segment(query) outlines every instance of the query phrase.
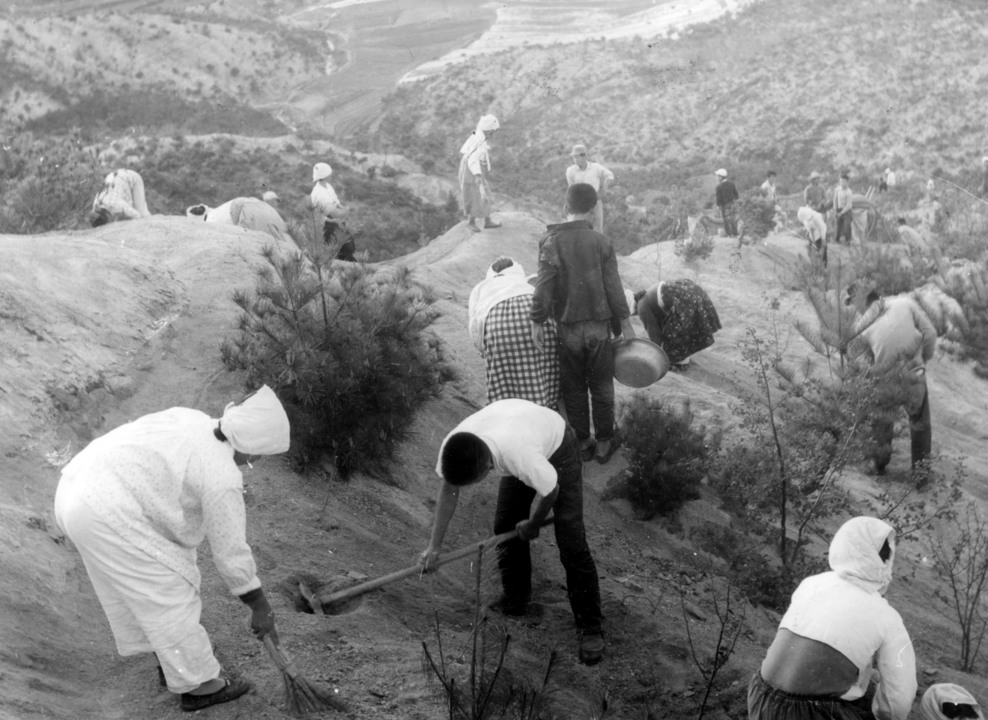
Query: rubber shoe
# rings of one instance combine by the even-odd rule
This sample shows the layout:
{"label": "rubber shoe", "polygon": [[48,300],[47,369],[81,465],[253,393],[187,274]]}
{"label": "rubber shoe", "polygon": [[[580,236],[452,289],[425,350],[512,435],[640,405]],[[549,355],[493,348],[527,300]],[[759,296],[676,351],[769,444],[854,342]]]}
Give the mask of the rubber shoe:
{"label": "rubber shoe", "polygon": [[589,633],[581,636],[580,640],[579,657],[580,662],[586,665],[591,666],[600,662],[604,655],[604,649],[605,647],[602,635],[598,633]]}
{"label": "rubber shoe", "polygon": [[487,220],[489,221],[485,221],[484,228],[487,229],[493,229],[500,228],[503,224],[492,221]]}
{"label": "rubber shoe", "polygon": [[195,695],[187,693],[181,694],[180,709],[187,712],[192,712],[237,699],[251,690],[251,684],[241,679],[231,680],[227,677],[225,686],[216,692],[205,695]]}
{"label": "rubber shoe", "polygon": [[581,458],[584,462],[588,462],[595,457],[596,449],[596,442],[592,439],[590,439],[582,446],[580,452]]}
{"label": "rubber shoe", "polygon": [[600,464],[604,464],[608,463],[616,452],[622,446],[622,440],[619,435],[615,434],[610,440],[598,440],[596,452],[596,461]]}

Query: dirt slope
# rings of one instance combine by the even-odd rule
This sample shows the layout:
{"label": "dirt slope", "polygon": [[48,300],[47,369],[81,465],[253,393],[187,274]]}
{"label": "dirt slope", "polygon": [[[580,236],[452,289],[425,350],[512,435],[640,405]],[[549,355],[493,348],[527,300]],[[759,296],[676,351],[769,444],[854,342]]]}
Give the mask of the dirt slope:
{"label": "dirt slope", "polygon": [[[74,234],[0,238],[5,260],[0,276],[1,407],[8,430],[0,440],[0,619],[1,718],[167,718],[181,716],[173,696],[159,690],[151,657],[120,659],[78,557],[60,536],[49,512],[59,463],[93,437],[146,412],[182,404],[216,414],[241,385],[219,362],[218,343],[234,326],[233,289],[249,286],[265,237],[236,229],[202,227],[179,217],[157,217]],[[435,492],[434,462],[439,441],[454,423],[484,402],[483,369],[466,332],[466,298],[493,258],[508,253],[533,272],[542,224],[524,213],[503,213],[503,228],[472,235],[462,224],[400,262],[437,291],[443,316],[436,327],[462,371],[462,380],[418,415],[415,439],[402,449],[393,485],[358,476],[346,483],[292,474],[285,458],[269,458],[245,473],[249,538],[278,616],[281,640],[307,677],[339,690],[359,719],[428,720],[444,714],[420,668],[422,640],[434,647],[435,610],[440,613],[446,657],[461,670],[473,615],[471,564],[451,565],[434,576],[404,581],[355,601],[341,614],[323,617],[297,611],[298,580],[314,588],[375,576],[411,565],[426,542]],[[697,675],[689,658],[679,591],[693,608],[692,633],[701,655],[711,649],[717,625],[708,594],[710,576],[695,568],[696,553],[683,539],[697,522],[724,521],[711,500],[694,502],[675,519],[638,523],[625,503],[599,500],[604,484],[624,466],[620,454],[609,466],[586,466],[588,534],[601,577],[608,628],[608,658],[594,669],[575,663],[576,641],[551,533],[535,543],[535,591],[545,610],[539,621],[509,621],[511,670],[519,679],[536,673],[553,647],[560,649],[554,704],[565,718],[589,718],[594,694],[608,690],[620,718],[642,718],[642,703],[650,703],[655,717],[687,716],[696,701]],[[714,347],[699,355],[687,373],[671,375],[647,391],[667,399],[689,398],[702,419],[732,424],[733,376],[745,381],[736,341],[747,326],[768,327],[767,297],[776,295],[793,315],[807,312],[798,294],[785,288],[786,264],[801,249],[795,240],[774,237],[770,244],[738,248],[720,239],[712,257],[694,267],[684,265],[669,246],[646,248],[619,262],[626,285],[637,288],[660,278],[693,277],[711,292],[724,326]],[[246,610],[221,585],[203,547],[204,621],[224,666],[253,680],[257,690],[242,701],[208,711],[213,718],[282,718],[280,677],[248,630]],[[951,454],[979,455],[971,464],[982,473],[985,387],[966,367],[941,357],[929,369],[936,444]],[[954,657],[941,640],[954,632],[931,597],[932,572],[919,561],[923,549],[908,545],[902,552],[903,570],[912,567],[915,577],[895,583],[889,599],[902,610],[917,642],[921,668],[939,668]],[[736,656],[723,672],[718,702],[739,718],[742,685],[759,661],[778,619],[772,613],[752,608]],[[450,550],[490,533],[495,487],[491,484],[465,493],[445,545]],[[851,472],[847,483],[859,497],[875,493],[869,480]],[[936,680],[951,676],[980,691],[981,681],[940,670]],[[892,468],[902,467],[909,452],[900,440]],[[494,596],[497,582],[487,571],[484,596]],[[968,487],[981,491],[985,478],[975,475]]]}

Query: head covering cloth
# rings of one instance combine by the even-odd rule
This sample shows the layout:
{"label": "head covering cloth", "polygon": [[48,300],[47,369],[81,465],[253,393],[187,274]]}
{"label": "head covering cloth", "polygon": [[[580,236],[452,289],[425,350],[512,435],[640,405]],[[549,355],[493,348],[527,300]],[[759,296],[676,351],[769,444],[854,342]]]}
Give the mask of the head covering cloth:
{"label": "head covering cloth", "polygon": [[943,703],[948,702],[957,705],[967,705],[971,706],[979,720],[985,720],[979,704],[972,694],[961,686],[950,683],[939,683],[930,686],[924,694],[920,702],[920,714],[923,720],[946,720],[949,716],[943,713]]}
{"label": "head covering cloth", "polygon": [[[892,579],[892,571],[895,555],[895,531],[889,524],[877,518],[860,515],[845,522],[834,535],[829,548],[828,561],[831,568],[842,578],[870,592],[877,592],[884,595]],[[889,544],[891,554],[886,561],[882,561],[879,554],[886,540]]]}
{"label": "head covering cloth", "polygon": [[333,172],[331,166],[327,163],[320,162],[315,164],[313,167],[312,177],[314,182],[325,179],[331,176]]}
{"label": "head covering cloth", "polygon": [[[460,154],[465,156],[469,155],[486,143],[487,137],[487,133],[499,129],[499,122],[494,115],[484,115],[478,122],[475,130],[466,140],[460,150]],[[489,158],[487,158],[487,166],[489,171],[490,165]]]}
{"label": "head covering cloth", "polygon": [[290,443],[290,427],[287,415],[279,399],[270,387],[265,385],[239,404],[231,403],[227,405],[219,422],[220,430],[236,451],[249,455],[271,455],[288,451]]}

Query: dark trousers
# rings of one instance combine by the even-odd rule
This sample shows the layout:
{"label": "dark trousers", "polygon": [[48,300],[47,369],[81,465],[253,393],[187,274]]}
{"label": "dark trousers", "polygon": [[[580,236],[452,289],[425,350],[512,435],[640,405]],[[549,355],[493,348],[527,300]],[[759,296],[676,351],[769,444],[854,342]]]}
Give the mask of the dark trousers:
{"label": "dark trousers", "polygon": [[761,678],[760,673],[756,672],[750,680],[748,690],[748,720],[874,720],[867,700],[845,701],[837,697],[800,695],[779,691]]}
{"label": "dark trousers", "polygon": [[[924,377],[922,381],[922,403],[915,412],[908,412],[910,427],[911,462],[913,468],[920,462],[930,457],[932,446],[932,430],[928,391]],[[882,472],[890,461],[892,452],[892,443],[894,432],[892,420],[877,420],[872,423],[873,438],[876,445],[874,459],[877,471]]]}
{"label": "dark trousers", "polygon": [[[568,597],[577,627],[583,632],[601,632],[603,619],[597,571],[586,538],[583,515],[582,463],[578,441],[572,428],[567,426],[563,443],[548,460],[556,470],[559,491],[553,509],[555,535],[561,562],[565,570]],[[502,544],[498,550],[498,561],[506,603],[517,607],[526,603],[531,597],[531,560],[529,543],[518,538]],[[516,478],[509,476],[501,479],[495,515],[494,532],[498,534],[514,529],[519,522],[528,518],[537,492]]]}
{"label": "dark trousers", "polygon": [[324,221],[323,228],[323,239],[325,244],[332,246],[342,237],[346,236],[346,240],[341,245],[334,259],[352,262],[356,261],[355,254],[355,243],[352,235],[349,235],[344,225],[327,217]]}
{"label": "dark trousers", "polygon": [[729,237],[736,237],[738,233],[737,222],[737,213],[735,204],[732,202],[721,206],[722,219],[724,225],[725,235]]}
{"label": "dark trousers", "polygon": [[594,434],[598,440],[611,440],[614,434],[614,367],[612,343],[609,337],[609,322],[558,323],[557,327],[560,370],[560,389],[566,412],[566,416],[581,443],[589,439],[591,435],[591,412],[593,422]]}
{"label": "dark trousers", "polygon": [[846,212],[837,216],[836,225],[835,242],[839,244],[841,241],[842,233],[846,238],[847,244],[850,244],[852,240],[852,212]]}
{"label": "dark trousers", "polygon": [[824,239],[818,239],[810,243],[821,257],[823,266],[826,267],[828,259],[827,248],[828,242]]}

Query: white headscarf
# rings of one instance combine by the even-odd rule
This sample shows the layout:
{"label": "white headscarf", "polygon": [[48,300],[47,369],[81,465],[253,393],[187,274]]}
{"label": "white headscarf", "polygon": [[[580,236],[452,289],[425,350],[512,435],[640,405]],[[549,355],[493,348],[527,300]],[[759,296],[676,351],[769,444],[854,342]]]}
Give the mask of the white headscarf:
{"label": "white headscarf", "polygon": [[[844,523],[835,534],[830,545],[828,559],[830,567],[842,578],[870,592],[877,592],[884,595],[892,579],[892,570],[895,554],[894,529],[884,521],[873,517],[859,516]],[[878,553],[887,540],[892,554],[883,562]]]}
{"label": "white headscarf", "polygon": [[486,142],[486,133],[499,129],[499,122],[494,115],[484,115],[478,122],[475,130],[467,139],[460,150],[460,155],[468,155],[472,153]]}
{"label": "white headscarf", "polygon": [[320,162],[315,164],[313,167],[313,182],[317,182],[321,180],[329,178],[333,173],[332,167],[327,163]]}
{"label": "white headscarf", "polygon": [[290,425],[283,406],[271,388],[265,385],[238,405],[233,403],[227,405],[220,420],[220,430],[236,451],[249,455],[271,455],[288,451],[290,443]]}
{"label": "white headscarf", "polygon": [[920,712],[923,720],[944,720],[948,717],[942,711],[943,702],[948,702],[958,705],[970,705],[975,710],[978,718],[983,719],[984,717],[979,704],[972,694],[961,686],[949,683],[938,683],[929,687],[924,694],[920,702]]}
{"label": "white headscarf", "polygon": [[520,263],[514,263],[498,272],[489,267],[485,278],[472,289],[468,304],[468,331],[475,346],[483,355],[483,340],[487,316],[493,307],[503,301],[517,296],[534,294],[534,288],[528,281]]}

